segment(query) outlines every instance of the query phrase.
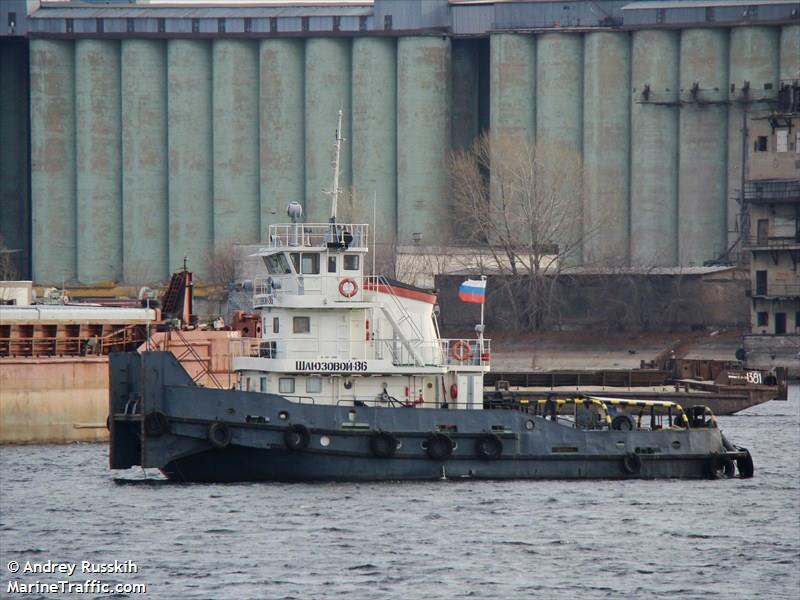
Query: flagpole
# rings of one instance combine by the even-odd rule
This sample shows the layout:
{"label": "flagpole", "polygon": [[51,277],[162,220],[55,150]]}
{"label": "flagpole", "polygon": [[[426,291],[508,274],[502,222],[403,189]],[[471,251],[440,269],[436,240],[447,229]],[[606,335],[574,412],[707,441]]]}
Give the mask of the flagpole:
{"label": "flagpole", "polygon": [[[483,302],[481,302],[481,314],[479,336],[478,340],[479,346],[479,365],[482,361],[483,353],[483,344],[484,322],[484,308],[486,299],[485,290],[484,286],[484,295]],[[481,280],[484,281],[487,279],[485,275],[481,275]]]}

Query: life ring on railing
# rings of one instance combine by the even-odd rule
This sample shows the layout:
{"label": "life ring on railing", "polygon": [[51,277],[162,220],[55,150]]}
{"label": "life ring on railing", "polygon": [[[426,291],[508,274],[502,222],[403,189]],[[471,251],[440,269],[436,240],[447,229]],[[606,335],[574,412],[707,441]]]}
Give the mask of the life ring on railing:
{"label": "life ring on railing", "polygon": [[469,343],[464,340],[458,340],[451,346],[451,356],[456,360],[460,362],[464,362],[471,359],[473,353]]}
{"label": "life ring on railing", "polygon": [[356,281],[348,277],[344,277],[340,282],[338,288],[339,292],[343,297],[348,298],[352,298],[357,293],[358,289],[358,285]]}

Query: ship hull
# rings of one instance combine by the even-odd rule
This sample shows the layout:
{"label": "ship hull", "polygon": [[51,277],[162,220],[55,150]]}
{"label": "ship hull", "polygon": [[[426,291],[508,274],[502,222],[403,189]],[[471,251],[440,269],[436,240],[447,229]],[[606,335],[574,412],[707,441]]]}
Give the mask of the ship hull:
{"label": "ship hull", "polygon": [[507,480],[518,479],[660,479],[664,478],[705,479],[712,477],[712,458],[708,456],[671,457],[665,460],[643,459],[640,473],[632,474],[626,471],[622,456],[573,456],[566,459],[556,460],[546,456],[506,457],[490,462],[460,458],[451,458],[445,461],[432,461],[426,457],[381,459],[365,456],[357,457],[318,452],[296,453],[281,449],[268,450],[250,447],[232,446],[224,450],[206,449],[171,461],[160,470],[170,480],[181,482],[225,483],[266,481],[279,482],[336,482],[409,481],[475,479]]}
{"label": "ship hull", "polygon": [[172,354],[160,352],[111,356],[111,468],[126,468],[136,465],[160,469],[170,480],[192,482],[279,481],[370,481],[454,479],[554,479],[703,478],[735,475],[734,463],[743,476],[753,475],[748,451],[728,445],[717,428],[616,431],[607,429],[581,429],[568,422],[554,420],[516,410],[462,410],[297,404],[277,395],[197,387]]}

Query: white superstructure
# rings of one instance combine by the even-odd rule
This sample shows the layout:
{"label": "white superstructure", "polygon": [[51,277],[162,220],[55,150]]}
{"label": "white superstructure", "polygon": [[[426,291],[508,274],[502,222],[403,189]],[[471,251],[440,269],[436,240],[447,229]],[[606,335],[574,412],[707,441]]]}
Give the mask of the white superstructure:
{"label": "white superstructure", "polygon": [[240,375],[239,384],[242,390],[276,393],[296,401],[320,404],[337,404],[469,408],[483,408],[483,374],[489,370],[490,342],[484,339],[440,339],[436,319],[436,296],[431,292],[364,273],[368,247],[368,225],[359,224],[321,223],[298,223],[299,205],[294,204],[288,209],[294,223],[269,226],[269,244],[259,251],[270,276],[254,280],[254,308],[262,314],[262,338],[239,341],[232,368]]}

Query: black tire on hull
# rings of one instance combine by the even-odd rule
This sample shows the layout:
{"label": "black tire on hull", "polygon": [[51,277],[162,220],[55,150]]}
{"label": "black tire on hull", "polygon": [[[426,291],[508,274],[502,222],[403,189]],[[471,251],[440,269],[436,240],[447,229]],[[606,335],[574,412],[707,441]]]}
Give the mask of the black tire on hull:
{"label": "black tire on hull", "polygon": [[294,451],[301,451],[306,449],[310,442],[310,433],[307,427],[300,424],[296,424],[289,427],[284,434],[284,441],[287,448]]}
{"label": "black tire on hull", "polygon": [[638,475],[641,470],[642,462],[641,458],[638,454],[631,452],[627,452],[623,459],[623,468],[625,472],[630,475]]}
{"label": "black tire on hull", "polygon": [[388,432],[378,431],[373,433],[370,439],[370,448],[373,454],[374,455],[379,458],[389,458],[394,455],[397,449],[398,442],[396,437]]}
{"label": "black tire on hull", "polygon": [[501,439],[495,434],[486,434],[477,439],[476,446],[476,452],[482,459],[491,460],[495,460],[501,457],[503,450],[503,444]]}
{"label": "black tire on hull", "polygon": [[732,459],[723,455],[713,455],[708,462],[708,475],[710,479],[729,478],[734,477],[735,473],[735,466]]}
{"label": "black tire on hull", "polygon": [[628,431],[633,429],[633,424],[630,418],[626,415],[618,415],[614,417],[611,423],[611,429],[615,430]]}
{"label": "black tire on hull", "polygon": [[146,413],[144,420],[144,428],[146,436],[152,438],[156,438],[168,432],[169,428],[169,424],[168,419],[164,413],[157,411]]}
{"label": "black tire on hull", "polygon": [[427,438],[427,455],[433,460],[444,460],[450,457],[453,451],[453,445],[451,440],[446,434],[436,432]]}
{"label": "black tire on hull", "polygon": [[207,436],[208,440],[213,447],[220,449],[224,449],[230,445],[232,438],[232,433],[229,427],[225,423],[219,422],[214,422],[209,425]]}
{"label": "black tire on hull", "polygon": [[742,451],[746,452],[746,456],[742,458],[737,459],[736,464],[739,474],[741,478],[752,478],[754,474],[754,466],[753,462],[752,457],[748,450],[744,448],[741,448]]}

